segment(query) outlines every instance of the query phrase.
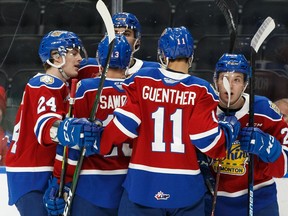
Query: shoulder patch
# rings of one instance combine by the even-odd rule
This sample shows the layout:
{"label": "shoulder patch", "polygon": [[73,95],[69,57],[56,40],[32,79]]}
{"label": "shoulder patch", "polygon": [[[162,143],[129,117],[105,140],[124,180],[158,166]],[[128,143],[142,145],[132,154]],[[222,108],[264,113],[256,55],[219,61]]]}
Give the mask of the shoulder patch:
{"label": "shoulder patch", "polygon": [[278,108],[276,104],[275,104],[271,101],[269,101],[269,102],[271,109],[272,109],[277,113],[280,115],[282,115],[279,108]]}
{"label": "shoulder patch", "polygon": [[42,82],[48,85],[51,84],[55,83],[54,82],[54,78],[50,76],[46,75],[45,75],[41,77],[40,80]]}

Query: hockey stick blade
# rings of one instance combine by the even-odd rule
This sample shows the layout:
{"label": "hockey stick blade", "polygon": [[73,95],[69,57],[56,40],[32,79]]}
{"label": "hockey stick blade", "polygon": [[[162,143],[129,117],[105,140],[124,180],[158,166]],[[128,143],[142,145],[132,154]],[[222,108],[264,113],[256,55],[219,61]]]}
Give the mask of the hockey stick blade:
{"label": "hockey stick blade", "polygon": [[250,45],[254,50],[257,53],[260,47],[264,41],[273,30],[275,28],[275,24],[274,20],[270,17],[267,17],[262,24],[255,34],[251,41],[251,43]]}
{"label": "hockey stick blade", "polygon": [[105,25],[107,33],[108,33],[109,45],[112,42],[115,37],[115,32],[113,22],[110,13],[107,8],[103,1],[102,0],[98,0],[98,2],[96,4],[96,8],[99,13],[100,14],[103,21]]}
{"label": "hockey stick blade", "polygon": [[229,53],[232,53],[234,49],[234,46],[236,38],[237,32],[236,27],[232,13],[228,6],[224,0],[215,0],[215,2],[218,7],[224,16],[227,24],[228,26],[230,37],[230,42]]}
{"label": "hockey stick blade", "polygon": [[110,13],[105,5],[102,0],[98,0],[96,4],[96,8],[103,20],[107,31],[109,44],[108,51],[107,61],[103,67],[104,69],[101,75],[101,79],[98,88],[97,94],[91,111],[89,120],[94,122],[95,118],[95,114],[97,111],[98,106],[104,83],[109,66],[109,63],[111,58],[111,54],[113,50],[115,37],[115,33],[114,26]]}

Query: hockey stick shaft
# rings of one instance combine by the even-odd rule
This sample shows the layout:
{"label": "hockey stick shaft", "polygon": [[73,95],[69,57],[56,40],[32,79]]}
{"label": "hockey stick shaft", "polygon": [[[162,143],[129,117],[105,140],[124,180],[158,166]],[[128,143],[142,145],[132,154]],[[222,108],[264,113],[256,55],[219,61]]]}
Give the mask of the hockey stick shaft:
{"label": "hockey stick shaft", "polygon": [[[66,155],[67,151],[67,147],[65,146],[63,151],[62,162],[60,178],[59,191],[58,197],[62,197],[63,195],[63,190],[65,183],[65,178],[67,166],[67,157]],[[67,117],[72,117],[73,115],[73,106],[75,102],[76,87],[78,80],[76,79],[72,79],[71,84],[70,96],[69,101],[69,109],[67,115]]]}
{"label": "hockey stick shaft", "polygon": [[218,7],[224,16],[229,30],[230,40],[229,53],[233,53],[234,49],[234,47],[236,39],[237,32],[236,27],[234,20],[234,18],[230,9],[227,4],[224,0],[215,0],[215,2]]}
{"label": "hockey stick shaft", "polygon": [[[86,149],[87,148],[83,147],[81,149],[81,154],[79,159],[75,170],[71,187],[71,195],[69,207],[71,205],[74,198],[75,193],[79,178],[83,162],[83,161],[85,157]],[[107,64],[103,72],[102,73],[100,82],[96,96],[95,101],[93,105],[92,112],[91,110],[89,121],[93,122],[95,119],[95,117],[100,99],[102,90],[104,85],[104,81],[105,81],[107,71],[109,67],[109,64]],[[110,57],[113,50],[114,49],[112,49],[114,45],[114,39],[109,46],[109,52],[108,54]],[[107,62],[110,62],[110,58],[111,57],[107,58]]]}
{"label": "hockey stick shaft", "polygon": [[[222,164],[222,159],[218,159],[218,163],[216,173],[216,181],[214,191],[213,197],[212,208],[211,216],[214,216],[214,214],[216,206],[217,196],[218,190],[220,179],[221,170]],[[226,115],[229,115],[229,111],[231,98],[231,88],[230,83],[227,77],[225,75],[223,78],[223,83],[224,87],[228,94],[228,99]]]}
{"label": "hockey stick shaft", "polygon": [[[108,34],[109,43],[107,61],[104,66],[104,70],[102,72],[101,77],[96,96],[92,109],[90,114],[89,121],[94,122],[99,103],[107,73],[108,70],[112,52],[114,47],[115,34],[114,27],[111,16],[106,6],[102,0],[98,0],[96,4],[96,8],[103,20]],[[70,192],[69,191],[69,195],[64,211],[64,216],[66,216],[70,215],[70,213],[72,202],[74,198],[76,189],[78,182],[82,166],[86,151],[86,149],[84,146],[81,150],[81,154],[76,167],[74,174]]]}
{"label": "hockey stick shaft", "polygon": [[[215,2],[218,7],[224,16],[228,27],[230,38],[230,40],[229,53],[233,53],[236,39],[236,27],[235,25],[233,16],[231,11],[227,4],[224,0],[215,0]],[[212,206],[211,216],[214,216],[215,208],[216,208],[217,196],[220,178],[222,161],[221,159],[218,159],[218,163],[216,173],[216,180],[213,197]],[[229,99],[227,108],[227,115],[229,115],[230,98],[231,96],[230,91],[231,91],[229,82],[227,78],[223,80],[224,81],[224,86],[226,90],[228,93]]]}
{"label": "hockey stick shaft", "polygon": [[216,174],[216,179],[214,192],[213,196],[212,205],[212,209],[211,216],[214,216],[215,211],[216,207],[217,197],[218,190],[220,179],[221,168],[222,164],[222,160],[220,159],[218,159],[218,162]]}
{"label": "hockey stick shaft", "polygon": [[[250,127],[254,127],[254,99],[255,93],[254,95],[255,73],[255,62],[256,56],[260,47],[263,43],[264,41],[273,30],[275,28],[275,24],[274,20],[270,17],[267,17],[259,28],[256,33],[253,37],[250,44],[251,48],[251,57],[250,61],[251,67],[251,73],[249,81],[250,88],[249,107],[249,125]],[[254,200],[254,158],[253,154],[249,154],[248,173],[248,214],[249,216],[253,216]]]}

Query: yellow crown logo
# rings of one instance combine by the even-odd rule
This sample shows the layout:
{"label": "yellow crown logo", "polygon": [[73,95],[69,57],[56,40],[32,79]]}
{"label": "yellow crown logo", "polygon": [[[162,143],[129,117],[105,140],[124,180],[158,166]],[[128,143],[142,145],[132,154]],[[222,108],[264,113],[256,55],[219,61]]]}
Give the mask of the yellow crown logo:
{"label": "yellow crown logo", "polygon": [[[226,151],[226,158],[221,161],[221,173],[225,174],[242,176],[243,175],[246,173],[246,169],[245,164],[247,163],[248,157],[248,153],[245,152],[240,149],[240,145],[239,141],[235,141],[237,142],[233,143],[231,149]],[[216,172],[219,161],[215,161],[212,166],[215,172]]]}

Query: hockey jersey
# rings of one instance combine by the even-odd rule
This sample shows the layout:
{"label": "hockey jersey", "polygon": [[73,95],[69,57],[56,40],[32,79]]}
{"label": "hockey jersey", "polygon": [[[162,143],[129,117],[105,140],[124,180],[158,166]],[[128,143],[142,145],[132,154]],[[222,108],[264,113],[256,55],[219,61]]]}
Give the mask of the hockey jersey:
{"label": "hockey jersey", "polygon": [[225,156],[225,139],[224,132],[220,129],[216,115],[216,110],[219,100],[212,86],[206,81],[196,77],[160,68],[143,68],[124,81],[123,86],[127,94],[127,102],[122,108],[117,108],[114,112],[115,117],[106,127],[102,135],[100,149],[102,154],[109,152],[113,144],[118,144],[129,138],[134,138],[132,155],[126,179],[123,185],[127,191],[131,201],[142,205],[157,208],[179,208],[195,204],[202,198],[206,190],[196,157],[195,146],[203,152],[214,158]]}
{"label": "hockey jersey", "polygon": [[39,73],[29,80],[25,88],[20,106],[17,113],[12,139],[9,149],[6,156],[6,163],[7,179],[9,191],[9,205],[13,205],[24,194],[34,190],[39,190],[44,192],[48,185],[48,180],[52,173],[53,169],[54,160],[56,152],[56,144],[50,139],[50,128],[55,120],[61,120],[65,115],[67,111],[69,92],[68,86],[60,79],[51,75]]}
{"label": "hockey jersey", "polygon": [[[110,154],[104,156],[100,155],[93,155],[85,157],[76,190],[76,194],[89,201],[94,205],[106,208],[118,208],[123,189],[122,184],[126,175],[130,158],[131,152],[129,143],[124,143],[121,145],[113,148]],[[96,117],[98,119],[102,120],[104,127],[113,117],[113,113],[114,109],[124,105],[127,97],[122,87],[123,79],[114,79],[106,78],[101,95]],[[89,118],[96,96],[101,77],[97,77],[98,78],[84,79],[78,83],[74,108],[74,113],[75,117],[80,118],[84,117]],[[80,155],[78,150],[74,148],[70,148],[68,151],[68,166],[66,176],[66,182],[71,182],[77,161]],[[54,174],[58,178],[60,177],[63,151],[63,146],[58,146]],[[113,132],[109,135],[113,137]]]}
{"label": "hockey jersey", "polygon": [[[283,144],[283,148],[281,156],[273,163],[265,163],[260,158],[255,155],[254,158],[254,211],[256,212],[262,208],[266,207],[277,200],[276,187],[273,177],[282,177],[287,173],[288,135],[288,127],[284,120],[282,119],[278,109],[272,102],[265,97],[261,96],[255,96],[254,103],[254,126],[259,128],[266,133],[272,135]],[[246,215],[248,211],[248,160],[248,154],[240,149],[240,143],[236,139],[231,148],[227,153],[226,157],[222,162],[216,209],[215,215],[228,216],[232,210],[234,216]],[[235,113],[231,112],[231,114],[234,114],[240,122],[242,127],[247,127],[249,124],[249,95],[244,93],[245,103],[241,109]],[[212,168],[216,172],[217,163],[215,161]],[[217,114],[223,113],[218,107]],[[236,208],[238,212],[234,212]]]}
{"label": "hockey jersey", "polygon": [[126,71],[125,75],[128,76],[129,76],[135,73],[141,69],[141,68],[152,67],[156,68],[160,68],[162,66],[157,62],[149,61],[145,61],[135,58],[134,57],[135,63]]}

